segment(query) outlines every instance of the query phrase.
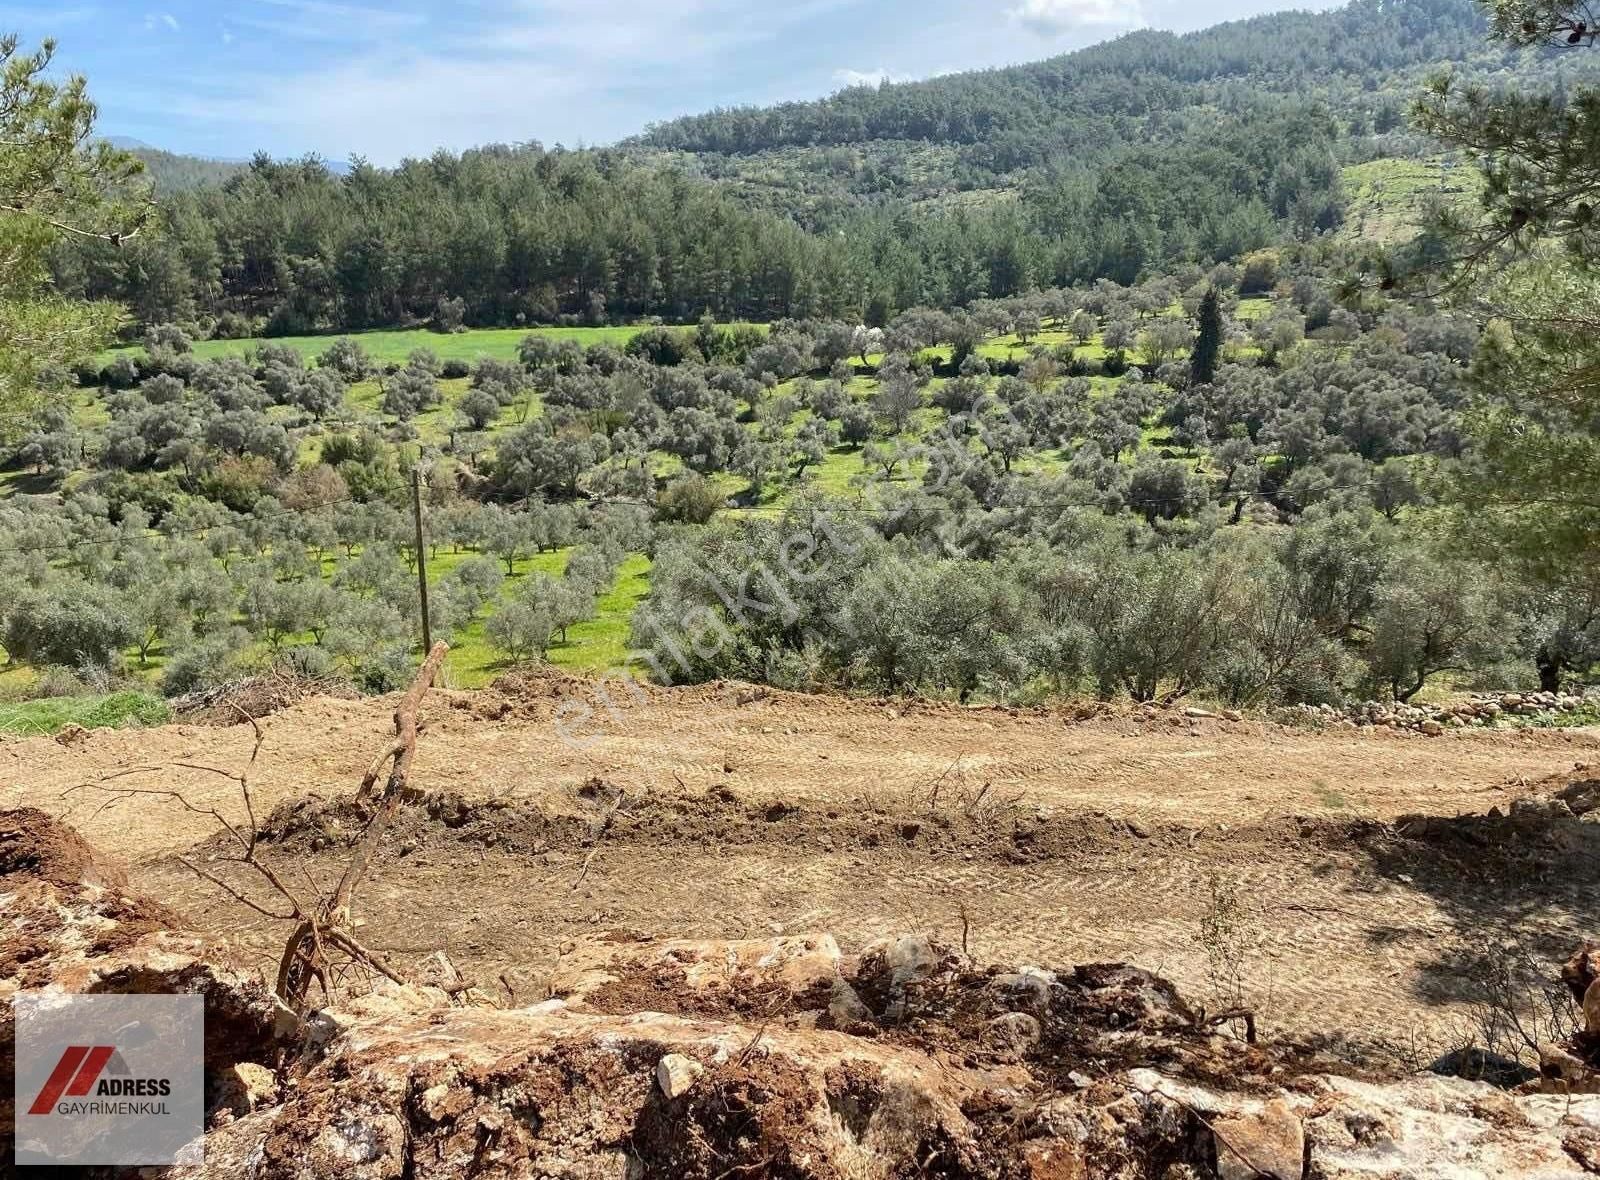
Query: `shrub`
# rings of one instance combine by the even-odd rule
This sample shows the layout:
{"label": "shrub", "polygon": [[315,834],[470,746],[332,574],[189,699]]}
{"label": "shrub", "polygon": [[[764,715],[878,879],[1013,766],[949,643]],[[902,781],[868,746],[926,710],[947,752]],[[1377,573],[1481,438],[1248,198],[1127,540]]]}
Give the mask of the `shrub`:
{"label": "shrub", "polygon": [[625,350],[627,355],[641,358],[654,365],[664,367],[677,366],[685,359],[693,346],[687,335],[665,327],[652,327],[635,335],[627,344]]}
{"label": "shrub", "polygon": [[655,518],[660,521],[694,524],[705,524],[724,503],[724,496],[704,476],[690,475],[675,480],[662,490],[656,502]]}
{"label": "shrub", "polygon": [[490,642],[513,662],[522,662],[534,657],[541,657],[549,647],[555,623],[545,606],[514,599],[501,606],[485,625],[485,633]]}
{"label": "shrub", "polygon": [[58,731],[70,723],[89,728],[159,725],[170,721],[170,711],[163,701],[144,692],[125,691],[103,696],[79,697],[60,697],[0,707],[0,731],[28,734],[46,734]]}
{"label": "shrub", "polygon": [[225,311],[217,319],[212,334],[214,339],[246,339],[256,335],[255,326],[249,317],[234,311]]}
{"label": "shrub", "polygon": [[1280,262],[1279,254],[1271,250],[1261,250],[1245,256],[1238,282],[1238,289],[1241,295],[1247,295],[1270,291],[1278,281]]}
{"label": "shrub", "polygon": [[28,688],[27,695],[34,699],[44,699],[88,695],[93,689],[74,669],[58,665],[48,665],[37,670],[33,683]]}
{"label": "shrub", "polygon": [[438,301],[431,325],[435,331],[443,333],[455,333],[464,330],[465,302],[459,297],[451,298],[445,297]]}
{"label": "shrub", "polygon": [[479,388],[470,391],[457,403],[457,408],[472,428],[481,430],[491,423],[500,411],[500,403],[493,393],[486,389]]}
{"label": "shrub", "polygon": [[242,672],[239,655],[246,638],[241,631],[235,630],[187,644],[167,660],[159,686],[165,696],[175,696],[218,685],[238,677]]}
{"label": "shrub", "polygon": [[138,383],[140,376],[138,366],[132,357],[125,354],[115,358],[100,371],[100,379],[101,383],[114,389],[129,389]]}

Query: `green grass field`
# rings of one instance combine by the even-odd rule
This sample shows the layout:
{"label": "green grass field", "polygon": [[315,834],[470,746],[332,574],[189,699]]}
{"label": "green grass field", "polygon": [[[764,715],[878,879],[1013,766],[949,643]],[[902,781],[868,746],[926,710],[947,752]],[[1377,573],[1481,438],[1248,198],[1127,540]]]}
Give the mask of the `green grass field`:
{"label": "green grass field", "polygon": [[[87,727],[126,724],[159,724],[167,719],[166,706],[154,695],[169,654],[158,643],[142,665],[134,647],[123,652],[126,673],[138,683],[150,685],[150,692],[125,692],[106,697],[73,697],[0,704],[0,732],[48,733],[72,721]],[[645,554],[631,554],[623,560],[612,588],[596,599],[594,616],[571,627],[564,641],[555,641],[545,657],[549,663],[576,671],[599,673],[622,668],[627,663],[627,641],[633,608],[648,593],[651,562]],[[445,667],[446,681],[456,688],[484,687],[510,666],[488,641],[484,627],[496,604],[492,604],[454,639]],[[529,574],[540,572],[556,578],[563,577],[571,548],[563,548],[517,558],[513,572],[501,586],[500,601],[508,597]],[[20,698],[32,688],[38,672],[27,664],[0,665],[0,694]],[[435,586],[452,570],[477,554],[469,550],[437,549],[428,558],[429,586]],[[273,652],[265,641],[257,641],[241,655],[245,665],[269,663]],[[312,635],[286,636],[284,645],[312,643]],[[330,554],[323,562],[323,578],[331,577],[337,565]]]}
{"label": "green grass field", "polygon": [[[576,671],[601,672],[622,667],[626,662],[628,636],[632,609],[648,591],[649,557],[636,553],[624,559],[612,589],[596,599],[596,614],[569,629],[565,640],[553,644],[546,657],[551,664]],[[446,676],[450,684],[464,688],[483,687],[510,666],[489,643],[485,635],[484,622],[492,608],[457,637],[446,662]],[[513,591],[518,580],[537,570],[559,578],[564,572],[570,549],[539,554],[517,561],[515,574],[503,585],[502,597]],[[441,553],[429,562],[430,583],[471,555]]]}
{"label": "green grass field", "polygon": [[[378,364],[403,364],[410,353],[417,348],[429,348],[443,360],[516,359],[518,343],[529,334],[557,340],[575,340],[586,347],[601,344],[623,347],[644,326],[608,326],[604,327],[548,327],[469,330],[448,335],[426,329],[388,330],[297,336],[196,341],[192,350],[202,360],[225,356],[242,356],[265,343],[289,346],[309,359],[323,352],[334,340],[345,335],[356,338]],[[102,365],[121,354],[143,354],[143,345],[128,345],[101,353],[96,362]]]}
{"label": "green grass field", "polygon": [[1441,155],[1424,160],[1380,159],[1346,167],[1341,172],[1347,203],[1345,219],[1336,236],[1342,239],[1392,245],[1409,240],[1417,235],[1421,217],[1429,201],[1440,200],[1453,205],[1465,205],[1474,201],[1481,188],[1481,175],[1469,165]]}
{"label": "green grass field", "polygon": [[[547,653],[549,663],[576,671],[599,672],[625,667],[632,610],[649,592],[650,560],[636,553],[624,561],[613,587],[597,600],[595,616],[572,627]],[[835,445],[797,481],[774,480],[746,507],[725,510],[736,515],[778,513],[798,494],[810,490],[849,500],[876,473],[862,462],[860,446]],[[356,336],[380,363],[403,361],[411,350],[425,346],[444,358],[512,357],[527,331],[505,329],[442,335],[422,330],[368,332]],[[461,687],[482,687],[509,667],[487,639],[485,624],[497,605],[492,602],[455,640],[446,668],[446,682]],[[1106,356],[1099,335],[1082,344],[1056,324],[1024,343],[1014,335],[994,337],[980,345],[979,354],[997,361],[1024,359],[1032,347],[1066,345],[1088,360]],[[455,407],[471,383],[465,378],[440,381],[441,402],[411,420],[415,440],[444,447],[459,424]],[[501,590],[501,602],[533,571],[562,577],[569,553],[566,549],[519,558]],[[29,730],[79,719],[72,710],[106,708],[96,700],[61,702],[59,718],[46,705],[22,704],[15,723]],[[374,378],[349,387],[349,407],[356,417],[376,416],[389,426],[394,420],[382,414],[380,381]],[[591,343],[622,344],[640,327],[587,329],[537,328],[539,334]],[[141,666],[134,651],[126,652],[128,669],[135,680],[156,687],[167,659],[159,645]],[[108,412],[96,391],[84,390],[73,406],[74,415],[86,429],[103,426]],[[1067,453],[1053,452],[1021,457],[1014,466],[1020,472],[1055,475],[1065,470]],[[537,400],[505,408],[487,430],[491,436],[516,428],[518,422],[543,412]],[[931,437],[944,421],[944,413],[928,404],[913,415],[906,441]],[[206,341],[195,346],[199,356],[244,355],[262,340]],[[23,697],[34,675],[29,668],[0,668],[0,693]],[[473,553],[438,550],[429,557],[430,583],[436,583]],[[313,426],[295,430],[302,463],[317,461],[323,430]],[[721,470],[709,477],[728,498],[741,497],[748,491],[745,478]],[[310,357],[325,349],[334,336],[305,336],[278,339]],[[879,384],[870,371],[858,371],[847,387],[856,400],[868,401]],[[21,471],[0,474],[0,494],[31,489],[36,478]],[[654,455],[657,478],[669,478],[683,470],[680,459],[659,451]],[[894,473],[895,482],[915,483],[923,477],[927,461],[907,461]],[[1267,311],[1271,300],[1260,298],[1240,302],[1239,318],[1248,320]],[[1090,377],[1094,398],[1112,391],[1123,378]],[[247,663],[266,663],[272,653],[263,640],[246,653]],[[812,414],[799,408],[787,426],[791,436]],[[1147,429],[1144,445],[1170,442]],[[946,379],[934,378],[924,395],[930,399]],[[949,347],[927,350],[928,355],[948,359]],[[793,392],[793,381],[780,384],[774,394]],[[309,635],[290,638],[287,642],[312,642]],[[323,576],[332,576],[331,558]]]}

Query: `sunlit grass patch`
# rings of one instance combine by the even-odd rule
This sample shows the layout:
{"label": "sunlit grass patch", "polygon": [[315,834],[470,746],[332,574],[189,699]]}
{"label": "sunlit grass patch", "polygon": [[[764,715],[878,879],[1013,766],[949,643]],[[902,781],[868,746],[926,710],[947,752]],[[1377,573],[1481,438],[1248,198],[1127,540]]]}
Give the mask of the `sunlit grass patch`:
{"label": "sunlit grass patch", "polygon": [[151,694],[135,691],[123,691],[106,695],[50,698],[0,704],[0,732],[23,735],[47,735],[55,733],[71,723],[88,729],[165,724],[172,717],[166,702]]}

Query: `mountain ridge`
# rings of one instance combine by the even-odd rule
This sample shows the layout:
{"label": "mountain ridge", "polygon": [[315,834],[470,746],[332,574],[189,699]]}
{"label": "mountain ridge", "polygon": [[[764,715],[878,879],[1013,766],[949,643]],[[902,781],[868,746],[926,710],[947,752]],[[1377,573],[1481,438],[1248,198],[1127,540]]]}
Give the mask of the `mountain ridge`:
{"label": "mountain ridge", "polygon": [[[1435,159],[1441,149],[1406,124],[1406,109],[1430,74],[1449,68],[1495,86],[1600,77],[1590,59],[1489,47],[1481,14],[1469,0],[1357,0],[1327,13],[1276,13],[1184,35],[1145,31],[1041,62],[841,92],[824,100],[688,116],[608,148],[547,151],[535,142],[438,153],[388,169],[359,165],[347,176],[315,158],[280,163],[258,157],[223,185],[190,185],[165,194],[170,234],[118,257],[83,245],[56,268],[63,290],[135,305],[146,322],[228,322],[227,334],[288,334],[413,324],[441,315],[473,326],[625,322],[645,316],[758,320],[824,315],[883,323],[905,308],[958,306],[1040,287],[1137,280],[1293,242],[1359,249],[1346,229],[1345,169],[1376,160]],[[1390,221],[1374,201],[1432,199],[1414,180],[1365,187],[1363,223]]]}

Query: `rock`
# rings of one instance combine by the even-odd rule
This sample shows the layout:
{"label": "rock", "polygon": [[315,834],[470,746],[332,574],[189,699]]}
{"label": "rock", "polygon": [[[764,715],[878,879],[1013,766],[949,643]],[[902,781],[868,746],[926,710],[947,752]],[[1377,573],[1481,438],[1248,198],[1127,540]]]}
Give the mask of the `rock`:
{"label": "rock", "polygon": [[[628,1175],[879,1176],[943,1175],[1194,1179],[1203,1176],[1302,1177],[1301,1160],[1318,1180],[1576,1180],[1600,1153],[1600,1095],[1508,1094],[1480,1083],[1429,1075],[1383,1084],[1308,1074],[1298,1053],[1206,1035],[1170,981],[1124,963],[1090,964],[1055,973],[1035,966],[983,967],[924,937],[889,939],[845,969],[828,935],[730,942],[599,938],[567,955],[610,982],[518,1009],[452,1001],[437,989],[376,984],[364,996],[337,990],[327,1010],[290,1019],[220,947],[184,930],[173,914],[136,895],[73,832],[38,812],[0,812],[0,906],[9,925],[0,942],[16,952],[18,930],[30,940],[0,973],[0,989],[192,991],[206,997],[206,1077],[223,1085],[194,1180],[446,1180],[473,1175],[588,1179]],[[915,997],[911,1035],[857,1036],[812,1019],[820,1008],[858,1018],[894,984]],[[1600,948],[1584,947],[1563,973],[1574,994],[1587,994],[1600,970]],[[644,985],[665,976],[682,1014],[651,1009],[662,994]]]}
{"label": "rock", "polygon": [[941,957],[935,950],[927,937],[919,935],[906,935],[892,941],[885,951],[885,960],[892,973],[892,985],[899,986],[928,977],[936,969]]}
{"label": "rock", "polygon": [[1600,976],[1600,944],[1585,942],[1571,955],[1561,969],[1561,979],[1568,987],[1575,999],[1581,1003],[1588,989]]}
{"label": "rock", "polygon": [[869,1030],[875,1031],[873,1014],[850,984],[842,978],[834,980],[824,1022],[826,1026],[846,1032],[857,1033]]}
{"label": "rock", "polygon": [[1573,813],[1564,801],[1558,798],[1523,797],[1513,800],[1510,809],[1510,816],[1513,820],[1546,822],[1573,818]]}
{"label": "rock", "polygon": [[561,968],[551,980],[551,992],[575,1007],[585,1007],[591,996],[622,981],[644,979],[667,991],[716,997],[770,992],[817,996],[816,1006],[821,1009],[835,980],[839,979],[840,950],[831,935],[805,935],[745,940],[641,940],[623,943],[599,941],[581,944],[562,959]]}
{"label": "rock", "polygon": [[54,740],[65,748],[74,748],[85,743],[89,736],[89,731],[84,727],[75,723],[68,723],[54,735]]}
{"label": "rock", "polygon": [[1239,710],[1233,709],[1224,709],[1221,716],[1226,720],[1232,722],[1239,722],[1243,720],[1243,715]]}
{"label": "rock", "polygon": [[1322,1180],[1436,1180],[1580,1180],[1586,1174],[1562,1147],[1562,1138],[1600,1114],[1600,1100],[1539,1095],[1515,1098],[1479,1082],[1421,1074],[1398,1082],[1378,1084],[1337,1077],[1319,1079],[1325,1091],[1307,1113],[1304,1127],[1308,1148],[1308,1174]]}
{"label": "rock", "polygon": [[252,1062],[239,1062],[221,1072],[217,1084],[217,1094],[212,1106],[213,1111],[226,1111],[234,1117],[241,1117],[274,1104],[277,1099],[278,1084],[277,1077],[269,1068]]}
{"label": "rock", "polygon": [[1001,1004],[1012,1010],[1020,1010],[1037,1015],[1047,1012],[1050,1006],[1051,990],[1056,981],[1054,973],[1043,971],[1036,967],[1024,966],[1016,972],[998,975],[991,983],[991,988],[999,994]]}
{"label": "rock", "polygon": [[1584,779],[1572,782],[1556,793],[1555,797],[1563,802],[1573,814],[1581,816],[1600,808],[1600,779]]}
{"label": "rock", "polygon": [[678,1099],[689,1091],[704,1072],[704,1067],[693,1059],[677,1053],[668,1053],[659,1060],[655,1072],[656,1084],[668,1100]]}
{"label": "rock", "polygon": [[862,952],[862,969],[865,974],[874,961],[881,962],[883,970],[887,972],[884,989],[886,1002],[879,1017],[886,1022],[896,1023],[904,1017],[906,1010],[906,994],[908,987],[931,976],[937,970],[942,958],[927,937],[919,935],[906,935],[890,941],[873,944]]}
{"label": "rock", "polygon": [[1600,1133],[1590,1127],[1568,1132],[1563,1138],[1562,1145],[1566,1153],[1589,1173],[1600,1174]]}
{"label": "rock", "polygon": [[1216,714],[1206,709],[1194,706],[1190,706],[1183,709],[1183,715],[1188,718],[1195,719],[1199,719],[1214,718]]}
{"label": "rock", "polygon": [[1436,720],[1429,719],[1421,722],[1418,728],[1422,734],[1429,736],[1438,736],[1443,734],[1444,730],[1443,724]]}
{"label": "rock", "polygon": [[1266,1103],[1258,1112],[1219,1117],[1212,1121],[1219,1180],[1302,1180],[1306,1138],[1301,1119],[1283,1099],[1275,1099]]}
{"label": "rock", "polygon": [[[293,1015],[263,986],[251,960],[235,960],[226,947],[187,929],[177,913],[130,890],[122,867],[96,853],[75,830],[36,809],[14,809],[0,815],[0,998],[25,990],[116,995],[186,993],[202,997],[206,1037],[203,1068],[214,1086],[209,1114],[213,1125],[232,1124],[269,1101],[276,1092],[276,1078],[261,1064],[297,1054],[304,1044],[308,1024]],[[0,1158],[12,1158],[13,1120],[9,1088],[0,1097]],[[10,1060],[15,1032],[11,1003],[0,1004],[0,1058]]]}
{"label": "rock", "polygon": [[1564,1045],[1550,1043],[1539,1046],[1540,1076],[1549,1091],[1565,1093],[1593,1093],[1600,1088],[1600,1074],[1585,1061]]}
{"label": "rock", "polygon": [[1074,967],[1073,980],[1088,991],[1091,998],[1116,1012],[1120,1018],[1153,1030],[1170,1030],[1195,1026],[1196,1016],[1169,981],[1148,971],[1125,964],[1088,964]]}
{"label": "rock", "polygon": [[1008,1012],[993,1018],[986,1028],[986,1040],[997,1049],[1015,1056],[1020,1056],[1039,1042],[1042,1032],[1040,1023],[1034,1016],[1021,1012]]}

